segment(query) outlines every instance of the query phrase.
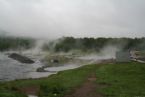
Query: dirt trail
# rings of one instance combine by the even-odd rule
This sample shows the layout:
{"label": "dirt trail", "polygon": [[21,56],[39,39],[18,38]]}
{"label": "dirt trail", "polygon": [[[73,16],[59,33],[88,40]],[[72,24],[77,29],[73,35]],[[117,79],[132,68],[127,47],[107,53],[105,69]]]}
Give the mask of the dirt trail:
{"label": "dirt trail", "polygon": [[85,80],[87,81],[83,83],[80,87],[76,88],[77,89],[73,91],[75,92],[71,92],[73,93],[65,96],[66,97],[102,97],[102,95],[96,92],[98,91],[96,90],[99,86],[100,88],[100,85],[96,83],[95,84],[96,78],[95,74],[91,74],[91,76],[89,76],[87,80]]}
{"label": "dirt trail", "polygon": [[[103,97],[103,95],[101,95],[101,94],[97,92],[97,89],[108,86],[105,84],[97,84],[96,81],[97,79],[95,74],[93,72],[81,86],[76,88],[72,93],[65,96],[63,97]],[[39,91],[40,91],[40,87],[38,86],[27,86],[29,87],[25,87],[18,90],[21,91],[23,93],[30,95],[38,95]],[[99,67],[100,66],[101,66],[106,63],[111,63],[115,61],[111,59],[112,60],[108,59],[110,60],[102,60],[97,63]]]}
{"label": "dirt trail", "polygon": [[22,89],[18,90],[25,94],[30,95],[38,95],[39,90],[40,92],[40,87],[36,86],[27,86],[29,87],[20,88]]}

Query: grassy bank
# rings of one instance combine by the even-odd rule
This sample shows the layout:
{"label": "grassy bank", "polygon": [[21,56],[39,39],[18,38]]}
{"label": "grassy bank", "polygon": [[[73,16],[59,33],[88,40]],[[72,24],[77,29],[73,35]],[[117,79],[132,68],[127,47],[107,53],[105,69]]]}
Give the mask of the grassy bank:
{"label": "grassy bank", "polygon": [[113,64],[105,65],[101,67],[98,69],[96,74],[97,74],[98,79],[97,81],[98,83],[106,85],[105,88],[100,89],[100,92],[107,97],[144,97],[145,95],[145,64],[137,63],[127,63],[121,64],[121,63],[119,64]]}
{"label": "grassy bank", "polygon": [[[62,71],[55,75],[53,75],[47,78],[44,78],[35,80],[29,79],[31,80],[20,80],[8,82],[0,83],[0,97],[24,97],[26,96],[17,92],[19,92],[21,88],[26,87],[34,86],[38,86],[40,89],[39,94],[38,92],[39,97],[62,97],[66,94],[71,92],[71,91],[82,84],[93,71],[96,74],[97,78],[96,84],[104,85],[95,90],[98,91],[106,97],[134,97],[138,96],[142,97],[145,96],[145,83],[145,64],[137,63],[115,63],[117,64],[113,64],[93,65],[89,65],[79,68],[71,70]],[[5,92],[8,91],[8,94]]]}
{"label": "grassy bank", "polygon": [[0,90],[0,97],[28,97],[26,95],[18,92],[9,91],[7,90]]}
{"label": "grassy bank", "polygon": [[[20,80],[8,82],[0,83],[0,92],[1,94],[2,90],[7,90],[12,91],[13,94],[13,91],[19,91],[20,89],[21,88],[29,86],[36,86],[40,87],[40,92],[37,94],[41,97],[61,97],[67,93],[72,91],[74,88],[78,86],[85,81],[85,80],[90,73],[94,71],[95,73],[95,71],[98,66],[94,65],[90,65],[86,66],[72,70],[68,70],[61,72],[60,71],[57,75],[53,75],[47,78],[44,78],[36,80]],[[4,96],[7,94],[3,94],[2,96],[0,94],[0,97],[12,97],[12,96]],[[24,97],[22,96],[13,96],[15,97]]]}

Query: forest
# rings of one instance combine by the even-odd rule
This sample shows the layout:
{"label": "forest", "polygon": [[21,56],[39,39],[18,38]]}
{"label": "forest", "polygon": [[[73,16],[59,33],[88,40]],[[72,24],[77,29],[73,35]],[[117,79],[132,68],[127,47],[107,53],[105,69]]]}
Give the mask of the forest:
{"label": "forest", "polygon": [[144,50],[145,48],[145,40],[144,36],[143,38],[102,38],[104,37],[96,38],[80,38],[68,37],[64,37],[62,38],[61,38],[55,41],[50,42],[47,44],[45,44],[43,48],[46,50],[53,50],[55,52],[68,52],[72,50],[79,50],[84,52],[89,51],[94,51],[98,52],[107,46],[114,46],[120,48],[122,50]]}
{"label": "forest", "polygon": [[[56,52],[68,52],[74,50],[78,50],[83,52],[92,51],[98,52],[102,50],[104,48],[108,46],[113,46],[121,49],[122,50],[145,50],[145,40],[144,36],[143,38],[102,38],[104,37],[96,38],[82,38],[66,37],[62,37],[62,38],[51,41],[45,41],[42,48],[43,48],[43,50],[51,51]],[[24,50],[29,49],[36,46],[37,39],[21,37],[16,37],[4,36],[0,36],[0,51],[15,50]]]}
{"label": "forest", "polygon": [[0,36],[0,51],[15,50],[25,49],[29,49],[33,47],[35,44],[35,40],[31,38],[18,37],[6,36]]}

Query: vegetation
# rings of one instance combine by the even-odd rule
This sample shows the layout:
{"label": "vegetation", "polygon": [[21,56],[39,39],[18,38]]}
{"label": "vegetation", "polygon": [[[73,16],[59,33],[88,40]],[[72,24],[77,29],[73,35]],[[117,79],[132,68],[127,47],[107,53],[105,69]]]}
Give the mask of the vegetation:
{"label": "vegetation", "polygon": [[122,63],[118,64],[113,64],[105,65],[96,70],[97,76],[97,81],[98,83],[106,85],[106,87],[101,89],[100,92],[106,96],[104,97],[144,97],[145,95],[145,83],[145,64],[137,63]]}
{"label": "vegetation", "polygon": [[7,90],[0,90],[0,97],[27,97],[27,96],[21,93],[9,91]]}
{"label": "vegetation", "polygon": [[35,40],[34,39],[26,38],[18,37],[20,38],[16,37],[12,37],[4,36],[0,36],[0,51],[14,50],[27,49],[28,49],[34,46],[35,42]]}
{"label": "vegetation", "polygon": [[44,49],[53,50],[56,52],[66,52],[76,49],[74,50],[79,50],[84,52],[89,51],[94,51],[98,52],[104,48],[105,47],[109,45],[116,46],[114,47],[122,48],[122,50],[128,50],[132,49],[139,50],[144,50],[145,48],[145,38],[133,38],[135,39],[129,38],[78,38],[68,37],[64,37],[58,40],[56,41],[58,42],[52,42],[48,44],[46,44],[44,45]]}
{"label": "vegetation", "polygon": [[[20,89],[21,88],[25,87],[36,86],[40,87],[40,90],[39,97],[61,97],[65,95],[67,93],[71,92],[74,88],[78,86],[85,81],[85,80],[90,73],[96,70],[98,66],[94,65],[90,65],[86,66],[72,70],[68,70],[61,72],[57,73],[59,74],[53,75],[47,78],[43,78],[38,80],[19,80],[15,81],[7,82],[0,83],[0,90],[5,90],[3,89],[7,90],[12,91],[12,94],[16,89],[16,91]],[[24,96],[20,96],[18,97],[22,97]],[[18,96],[13,96],[16,97]]]}
{"label": "vegetation", "polygon": [[[106,64],[102,64],[102,66],[98,65],[89,65],[79,68],[71,70],[67,70],[51,76],[47,78],[43,78],[38,80],[19,80],[15,81],[7,82],[0,83],[0,93],[0,97],[25,97],[25,96],[17,92],[20,88],[34,86],[39,86],[40,88],[39,97],[62,97],[66,94],[71,92],[75,87],[77,87],[83,83],[89,75],[93,72],[96,74],[97,78],[97,79],[96,83],[102,85],[106,85],[104,86],[96,89],[98,91],[106,97],[133,97],[138,96],[142,97],[145,96],[145,92],[144,94],[145,88],[145,65],[140,63],[130,62],[132,63],[120,63]],[[8,93],[13,95],[15,96],[5,96],[6,95],[5,92],[2,91],[5,90],[9,91]],[[5,95],[3,96],[1,96],[1,95]],[[15,95],[20,95],[18,96]]]}

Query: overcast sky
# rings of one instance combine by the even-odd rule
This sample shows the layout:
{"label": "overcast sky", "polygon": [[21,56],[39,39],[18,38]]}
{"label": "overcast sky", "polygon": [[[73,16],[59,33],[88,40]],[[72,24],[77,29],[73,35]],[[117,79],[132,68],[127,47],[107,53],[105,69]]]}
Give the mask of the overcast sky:
{"label": "overcast sky", "polygon": [[0,0],[0,30],[2,30],[10,33],[7,34],[22,36],[44,37],[51,38],[56,38],[64,36],[87,37],[144,37],[145,35],[145,0]]}

